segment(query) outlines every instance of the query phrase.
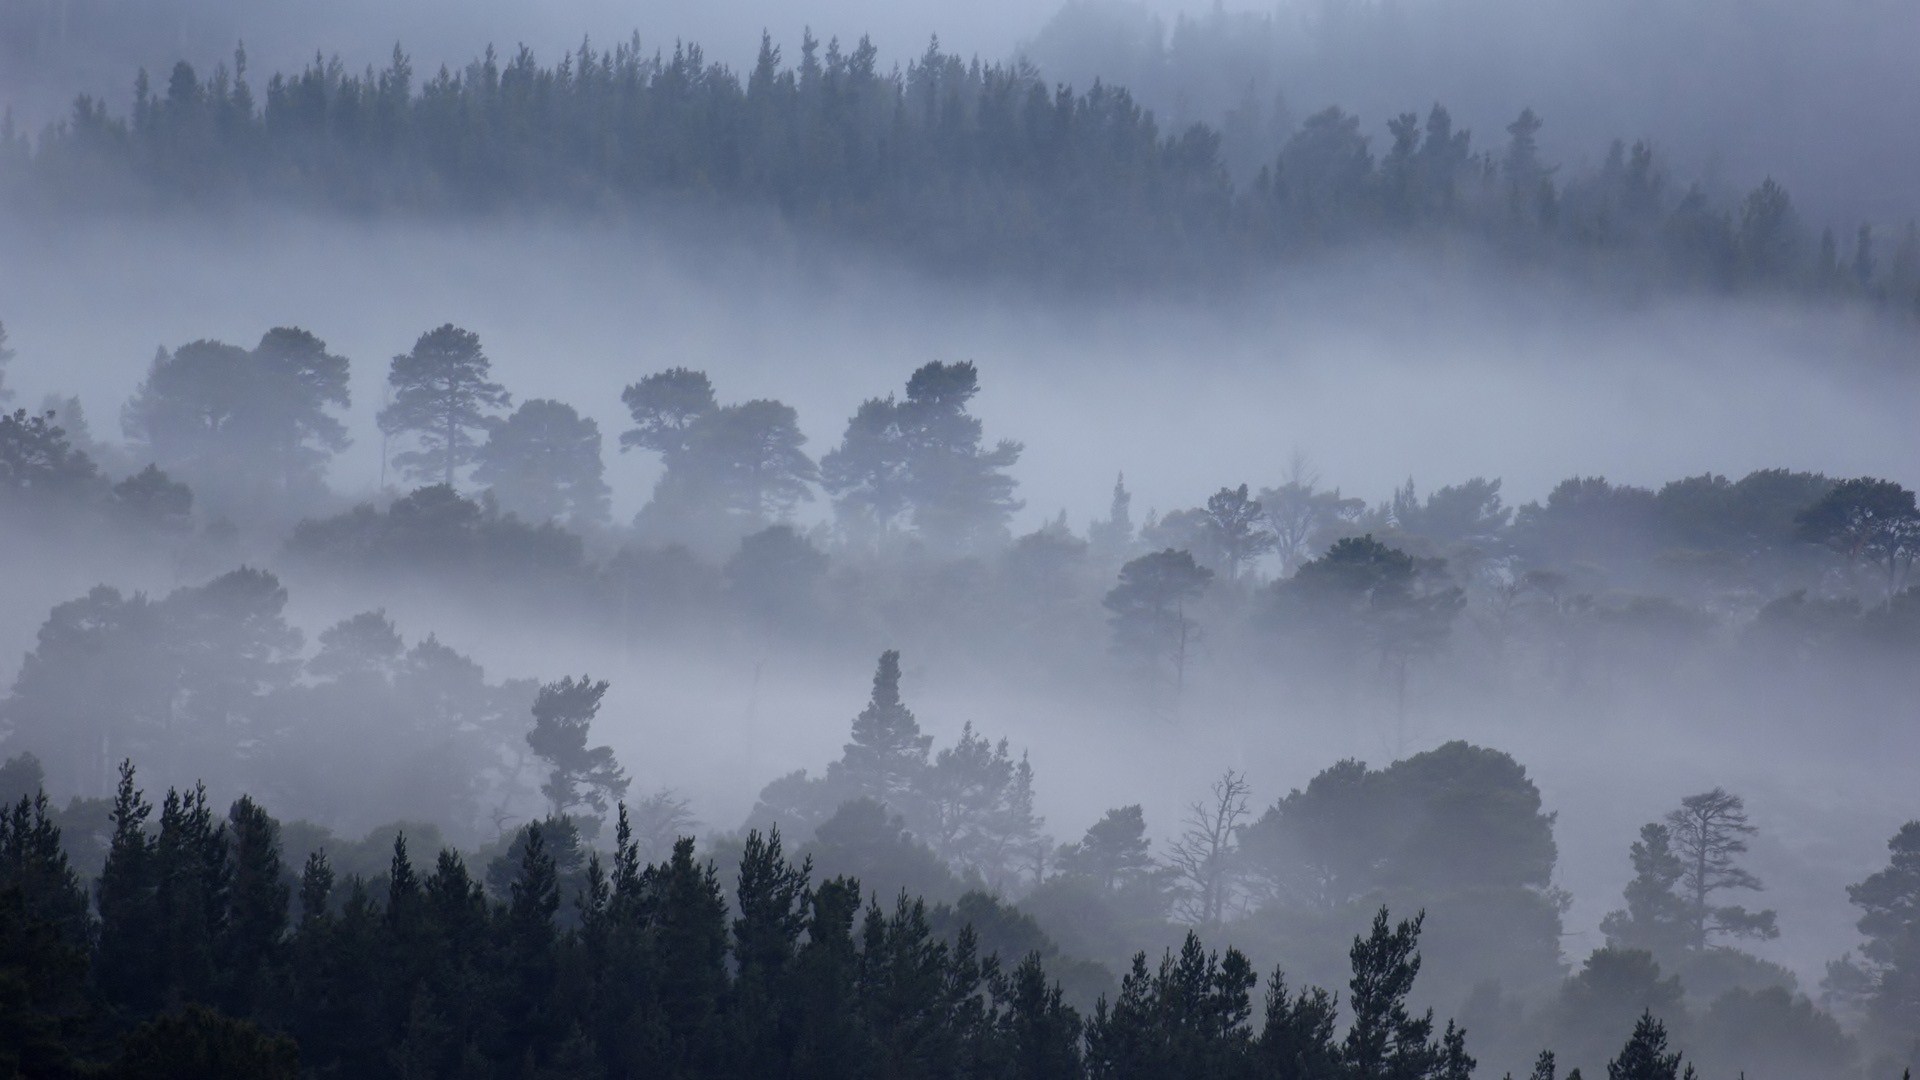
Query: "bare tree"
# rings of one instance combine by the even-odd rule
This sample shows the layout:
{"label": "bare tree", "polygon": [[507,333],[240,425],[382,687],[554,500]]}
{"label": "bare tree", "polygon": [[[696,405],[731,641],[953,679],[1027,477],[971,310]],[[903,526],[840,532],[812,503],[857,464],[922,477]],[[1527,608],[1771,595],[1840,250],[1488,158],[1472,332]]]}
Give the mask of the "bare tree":
{"label": "bare tree", "polygon": [[1763,887],[1759,879],[1736,863],[1736,857],[1748,851],[1744,837],[1758,831],[1748,823],[1741,797],[1717,789],[1683,799],[1681,807],[1667,814],[1666,822],[1673,849],[1684,868],[1678,883],[1681,899],[1685,905],[1690,948],[1704,949],[1713,935],[1771,939],[1778,936],[1774,910],[1750,912],[1740,905],[1713,905],[1714,895],[1732,889],[1760,891]]}
{"label": "bare tree", "polygon": [[1232,900],[1237,875],[1238,833],[1249,815],[1248,798],[1250,787],[1243,775],[1230,769],[1211,785],[1211,799],[1196,801],[1189,806],[1182,835],[1171,847],[1169,862],[1175,872],[1178,896],[1175,908],[1184,920],[1204,928],[1219,926]]}

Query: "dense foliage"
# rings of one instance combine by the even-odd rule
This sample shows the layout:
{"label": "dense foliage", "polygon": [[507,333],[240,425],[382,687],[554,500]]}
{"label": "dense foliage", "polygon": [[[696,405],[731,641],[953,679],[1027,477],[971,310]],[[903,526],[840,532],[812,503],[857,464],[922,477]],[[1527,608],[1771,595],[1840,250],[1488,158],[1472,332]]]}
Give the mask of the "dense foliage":
{"label": "dense foliage", "polygon": [[1821,228],[1771,178],[1733,199],[1671,174],[1648,144],[1615,143],[1590,170],[1562,170],[1539,153],[1540,116],[1522,109],[1497,143],[1475,143],[1442,106],[1392,117],[1379,147],[1357,117],[1335,106],[1304,118],[1252,176],[1233,182],[1219,131],[1199,123],[1168,131],[1122,86],[1056,86],[1031,65],[970,62],[933,44],[902,69],[882,70],[872,42],[823,44],[807,34],[792,65],[768,38],[744,78],[684,43],[665,54],[631,40],[602,51],[587,44],[546,66],[526,48],[423,76],[397,46],[387,66],[351,72],[337,57],[271,76],[257,95],[242,50],[207,76],[181,61],[158,83],[141,72],[127,117],[84,95],[66,120],[31,138],[9,128],[0,139],[0,183],[20,205],[80,208],[224,207],[250,200],[376,213],[473,212],[544,206],[600,214],[622,207],[766,208],[807,235],[841,236],[945,271],[1017,270],[1060,281],[1221,282],[1254,268],[1366,239],[1468,240],[1638,290],[1649,284],[1796,290],[1869,299],[1910,314],[1920,310],[1920,230],[1889,238],[1866,225]]}

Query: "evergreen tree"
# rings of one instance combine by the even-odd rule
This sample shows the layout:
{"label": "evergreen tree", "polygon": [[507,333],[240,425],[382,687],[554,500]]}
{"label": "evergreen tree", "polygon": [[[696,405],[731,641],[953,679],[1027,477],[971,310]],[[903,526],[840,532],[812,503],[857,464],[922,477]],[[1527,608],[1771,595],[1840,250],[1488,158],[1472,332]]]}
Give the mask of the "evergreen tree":
{"label": "evergreen tree", "polygon": [[1920,821],[1906,823],[1887,843],[1891,854],[1887,867],[1848,887],[1848,898],[1862,913],[1856,927],[1866,939],[1857,962],[1850,955],[1838,965],[1850,979],[1832,979],[1838,989],[1863,1000],[1872,1038],[1879,1044],[1898,1050],[1920,1038]]}
{"label": "evergreen tree", "polygon": [[609,685],[606,681],[595,682],[585,675],[576,680],[572,676],[541,687],[533,706],[534,726],[525,738],[528,746],[551,767],[549,777],[541,789],[557,817],[579,806],[587,806],[600,815],[623,796],[630,782],[608,746],[588,748],[589,729]]}
{"label": "evergreen tree", "polygon": [[1265,513],[1260,504],[1249,497],[1247,484],[1234,489],[1224,488],[1208,499],[1202,518],[1202,536],[1205,547],[1214,556],[1228,583],[1238,583],[1243,570],[1277,547],[1278,540],[1265,520]]}
{"label": "evergreen tree", "polygon": [[[1667,1033],[1663,1023],[1647,1012],[1640,1017],[1629,1040],[1616,1058],[1607,1064],[1608,1080],[1678,1080],[1683,1075],[1680,1068],[1682,1056],[1679,1052],[1667,1053]],[[1693,1068],[1689,1065],[1683,1074],[1690,1079],[1693,1075]]]}
{"label": "evergreen tree", "polygon": [[1630,851],[1634,876],[1625,888],[1626,908],[1609,913],[1600,925],[1610,947],[1647,950],[1657,956],[1676,957],[1689,945],[1686,905],[1676,891],[1687,870],[1685,865],[1672,849],[1669,828],[1656,822],[1644,825]]}
{"label": "evergreen tree", "polygon": [[1681,807],[1667,814],[1666,822],[1675,854],[1683,867],[1678,884],[1684,910],[1688,948],[1703,951],[1716,936],[1774,938],[1779,934],[1772,910],[1749,912],[1743,906],[1712,903],[1717,894],[1734,889],[1757,891],[1763,887],[1756,877],[1737,864],[1737,857],[1748,850],[1743,838],[1757,830],[1748,823],[1741,798],[1719,789],[1684,798]]}
{"label": "evergreen tree", "polygon": [[492,412],[509,406],[511,398],[502,386],[488,380],[491,366],[475,334],[448,324],[422,335],[409,353],[394,357],[388,380],[394,396],[378,416],[379,427],[384,434],[412,436],[418,446],[393,457],[408,477],[452,486],[458,470],[475,461]]}
{"label": "evergreen tree", "polygon": [[473,481],[486,486],[501,509],[536,524],[564,519],[575,530],[607,521],[610,492],[604,481],[600,433],[594,420],[580,416],[572,407],[549,399],[533,399],[523,402],[512,414],[490,426],[488,440],[477,450]]}
{"label": "evergreen tree", "polygon": [[1186,669],[1201,627],[1187,615],[1187,608],[1205,592],[1213,573],[1197,564],[1190,552],[1168,549],[1131,560],[1121,568],[1117,585],[1104,596],[1103,604],[1110,613],[1113,652],[1135,666],[1136,673],[1147,680],[1169,680],[1176,692],[1184,686]]}
{"label": "evergreen tree", "polygon": [[96,903],[100,921],[98,944],[94,962],[94,977],[104,1001],[123,1016],[147,1016],[159,1008],[165,989],[165,922],[160,899],[160,872],[155,840],[146,827],[153,807],[134,785],[134,769],[130,762],[122,762],[112,812],[113,832],[106,863],[96,886]]}
{"label": "evergreen tree", "polygon": [[844,748],[842,759],[829,768],[828,782],[899,807],[916,794],[927,767],[932,736],[923,734],[913,713],[905,706],[900,693],[900,653],[896,650],[886,650],[879,659],[869,703],[852,721],[851,740]]}
{"label": "evergreen tree", "polygon": [[1392,926],[1384,907],[1375,916],[1369,936],[1355,938],[1350,953],[1353,974],[1349,986],[1349,1005],[1354,1017],[1342,1045],[1342,1059],[1351,1076],[1400,1080],[1416,1080],[1436,1072],[1444,1060],[1444,1048],[1433,1040],[1433,1016],[1431,1010],[1415,1018],[1405,1002],[1421,967],[1417,949],[1424,913]]}
{"label": "evergreen tree", "polygon": [[280,826],[248,796],[242,796],[230,808],[227,833],[231,843],[231,883],[229,889],[229,912],[218,947],[223,1009],[238,1016],[258,1015],[276,992],[286,958],[286,933],[291,895],[281,854]]}

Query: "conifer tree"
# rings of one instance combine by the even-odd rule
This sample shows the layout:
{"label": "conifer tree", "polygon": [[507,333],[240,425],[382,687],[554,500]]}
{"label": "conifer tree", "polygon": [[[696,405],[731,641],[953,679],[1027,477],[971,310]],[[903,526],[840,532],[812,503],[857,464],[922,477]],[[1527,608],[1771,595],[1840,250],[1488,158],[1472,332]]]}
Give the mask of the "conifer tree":
{"label": "conifer tree", "polygon": [[900,652],[887,649],[879,659],[869,703],[852,722],[851,741],[844,746],[842,759],[829,768],[829,781],[843,784],[854,791],[898,807],[915,791],[927,766],[932,736],[923,734],[911,710],[906,707],[900,695]]}
{"label": "conifer tree", "polygon": [[511,403],[505,388],[489,380],[490,364],[475,334],[448,324],[422,335],[409,353],[394,357],[388,379],[393,392],[392,401],[379,413],[378,424],[385,435],[411,435],[418,446],[393,457],[410,478],[453,486],[457,471],[474,462],[491,415]]}
{"label": "conifer tree", "polygon": [[608,746],[588,748],[589,729],[610,684],[583,676],[576,680],[571,677],[541,686],[533,706],[534,726],[525,738],[528,746],[551,767],[549,776],[541,789],[556,816],[565,815],[575,807],[588,806],[597,814],[602,814],[625,793],[630,782]]}

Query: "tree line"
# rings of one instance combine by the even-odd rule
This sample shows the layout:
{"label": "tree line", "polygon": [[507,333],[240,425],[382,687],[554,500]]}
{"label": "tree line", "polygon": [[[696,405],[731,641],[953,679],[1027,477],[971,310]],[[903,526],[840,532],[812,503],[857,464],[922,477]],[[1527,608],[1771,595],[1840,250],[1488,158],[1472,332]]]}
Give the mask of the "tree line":
{"label": "tree line", "polygon": [[[1137,952],[1117,992],[1086,1016],[1064,1001],[1036,953],[1008,957],[985,947],[970,923],[938,931],[925,903],[904,893],[888,904],[848,877],[816,878],[810,860],[790,860],[777,830],[744,838],[731,892],[685,838],[661,862],[643,863],[622,806],[610,858],[588,857],[579,892],[563,905],[560,866],[540,824],[528,826],[510,879],[490,890],[451,848],[419,866],[402,835],[381,878],[337,877],[321,851],[295,870],[283,860],[280,823],[246,796],[219,814],[202,789],[169,791],[156,810],[123,764],[112,810],[109,855],[89,888],[70,866],[44,796],[23,797],[0,818],[0,1060],[21,1076],[679,1076],[1247,1078],[1466,1080],[1476,1069],[1462,1027],[1410,1006],[1425,916],[1394,922],[1383,907],[1351,942],[1346,1000],[1274,972],[1257,1004],[1257,975],[1239,950],[1209,951],[1193,932],[1154,964]],[[1676,1080],[1683,1072],[1661,1019],[1644,1009],[1606,1070],[1610,1080]],[[1533,1080],[1556,1076],[1555,1054],[1540,1053]]]}
{"label": "tree line", "polygon": [[637,35],[607,50],[586,44],[545,66],[527,48],[423,75],[397,45],[385,67],[352,71],[337,57],[271,76],[256,96],[243,49],[206,76],[182,60],[159,86],[142,70],[125,117],[82,95],[68,117],[32,137],[9,126],[0,132],[0,181],[19,204],[76,208],[218,206],[254,198],[362,212],[483,212],[530,204],[598,213],[610,207],[767,205],[792,226],[844,238],[954,272],[1014,271],[1060,282],[1215,282],[1375,236],[1442,244],[1453,237],[1627,287],[1740,288],[1859,298],[1911,315],[1920,303],[1920,229],[1817,228],[1771,178],[1735,197],[1674,176],[1647,143],[1614,142],[1594,168],[1576,172],[1541,159],[1537,138],[1545,120],[1524,108],[1496,140],[1476,143],[1443,106],[1393,116],[1379,145],[1357,117],[1335,106],[1306,117],[1245,184],[1230,179],[1219,131],[1199,123],[1168,131],[1121,86],[1057,87],[1027,62],[987,64],[942,51],[937,39],[904,66],[882,71],[873,43],[822,42],[805,34],[793,64],[768,37],[744,78],[684,42],[668,53],[643,47]]}

